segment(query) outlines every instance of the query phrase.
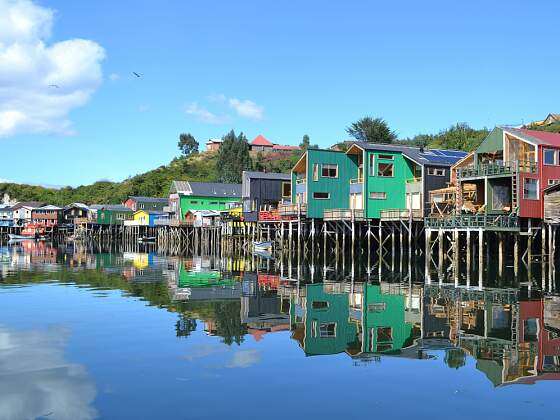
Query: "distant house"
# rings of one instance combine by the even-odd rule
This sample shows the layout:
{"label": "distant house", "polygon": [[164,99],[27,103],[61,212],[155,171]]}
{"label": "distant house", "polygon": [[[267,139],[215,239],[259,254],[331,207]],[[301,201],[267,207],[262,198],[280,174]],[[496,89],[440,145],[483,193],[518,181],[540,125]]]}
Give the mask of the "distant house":
{"label": "distant house", "polygon": [[74,224],[74,219],[79,218],[88,218],[88,206],[82,203],[76,202],[65,206],[63,209],[63,218],[65,223]]}
{"label": "distant house", "polygon": [[249,145],[252,152],[258,152],[281,151],[295,151],[300,150],[300,146],[293,146],[276,144],[271,142],[262,135],[258,135]]}
{"label": "distant house", "polygon": [[560,123],[560,114],[556,113],[551,113],[544,119],[543,124],[544,125],[548,125],[556,123]]}
{"label": "distant house", "polygon": [[184,220],[186,215],[189,210],[214,210],[218,211],[228,209],[232,204],[241,202],[241,184],[210,183],[206,182],[180,181],[173,181],[170,190],[169,204],[172,217],[177,220]]}
{"label": "distant house", "polygon": [[218,151],[221,146],[221,144],[224,142],[220,139],[209,139],[206,143],[206,151],[210,152],[214,152]]}
{"label": "distant house", "polygon": [[63,208],[52,205],[46,205],[41,207],[33,209],[31,213],[32,223],[48,227],[52,227],[57,226],[62,223],[63,217]]}
{"label": "distant house", "polygon": [[88,219],[92,221],[97,221],[97,214],[99,210],[105,206],[104,204],[93,204],[88,207],[87,216]]}
{"label": "distant house", "polygon": [[32,211],[37,208],[47,205],[48,204],[44,202],[31,201],[27,202],[21,202],[12,207],[13,211],[13,216],[14,224],[19,226],[32,221]]}
{"label": "distant house", "polygon": [[156,220],[160,220],[162,218],[167,217],[167,214],[161,211],[153,210],[137,210],[133,215],[132,219],[136,225],[141,226],[147,226],[152,227],[156,226]]}
{"label": "distant house", "polygon": [[7,226],[12,226],[13,224],[13,208],[11,205],[7,204],[0,204],[0,227],[2,226],[6,227]]}
{"label": "distant house", "polygon": [[133,211],[129,208],[125,206],[121,205],[104,205],[99,209],[97,211],[97,223],[104,225],[111,225],[115,224],[117,225],[124,224],[125,221],[132,219]]}
{"label": "distant house", "polygon": [[251,171],[244,171],[242,175],[243,213],[244,221],[257,221],[259,212],[269,212],[278,209],[279,203],[286,202],[291,202],[291,174],[257,172]]}
{"label": "distant house", "polygon": [[164,207],[168,206],[168,198],[141,197],[139,196],[129,196],[127,200],[122,204],[134,211],[142,210],[163,211]]}

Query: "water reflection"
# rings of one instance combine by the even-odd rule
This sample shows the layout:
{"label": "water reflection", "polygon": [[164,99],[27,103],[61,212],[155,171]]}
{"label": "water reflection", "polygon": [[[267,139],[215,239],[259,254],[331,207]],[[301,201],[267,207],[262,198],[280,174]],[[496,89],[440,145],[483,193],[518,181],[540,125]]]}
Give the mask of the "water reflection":
{"label": "water reflection", "polygon": [[[77,244],[71,246],[31,242],[0,248],[0,272],[5,284],[18,282],[27,284],[52,279],[68,279],[63,273],[71,273],[72,282],[90,287],[119,289],[131,296],[137,296],[149,303],[177,313],[174,328],[176,338],[187,340],[199,330],[227,345],[240,345],[250,338],[258,344],[272,334],[281,334],[306,356],[346,355],[353,364],[362,365],[390,358],[440,360],[452,369],[477,369],[495,386],[560,379],[560,299],[556,294],[540,290],[535,284],[506,282],[508,287],[488,287],[494,283],[475,287],[448,283],[425,284],[422,275],[423,263],[407,261],[387,266],[380,262],[374,271],[358,258],[341,266],[295,261],[287,256],[277,256],[272,259],[245,254],[214,256],[166,257],[153,252],[116,252],[112,249],[91,252]],[[240,349],[233,354],[226,367],[245,368],[259,363],[262,355],[258,349]],[[220,351],[216,345],[197,345],[186,358],[192,360]]]}

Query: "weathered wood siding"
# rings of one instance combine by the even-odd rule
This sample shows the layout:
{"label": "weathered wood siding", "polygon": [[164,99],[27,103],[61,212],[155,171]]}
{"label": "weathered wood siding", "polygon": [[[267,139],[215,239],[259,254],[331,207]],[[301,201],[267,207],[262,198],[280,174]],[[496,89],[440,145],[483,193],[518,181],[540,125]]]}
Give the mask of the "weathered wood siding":
{"label": "weathered wood siding", "polygon": [[545,194],[544,199],[544,216],[546,221],[554,223],[560,223],[560,191],[556,191],[549,193]]}

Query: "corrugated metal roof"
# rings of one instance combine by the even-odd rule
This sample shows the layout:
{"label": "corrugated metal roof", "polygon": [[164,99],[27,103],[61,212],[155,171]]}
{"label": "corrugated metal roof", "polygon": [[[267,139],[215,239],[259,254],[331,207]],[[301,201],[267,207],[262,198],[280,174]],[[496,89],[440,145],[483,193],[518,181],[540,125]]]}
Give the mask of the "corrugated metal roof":
{"label": "corrugated metal roof", "polygon": [[62,210],[62,208],[57,206],[51,205],[46,205],[39,208],[37,209],[40,210]]}
{"label": "corrugated metal roof", "polygon": [[248,177],[252,179],[268,179],[287,180],[291,180],[291,178],[290,174],[278,173],[271,173],[252,171],[244,171],[244,174]]}
{"label": "corrugated metal roof", "polygon": [[556,133],[543,131],[515,128],[502,127],[503,130],[538,145],[549,145],[551,146],[560,147],[560,133]]}
{"label": "corrugated metal roof", "polygon": [[151,203],[166,203],[168,202],[168,198],[149,197],[137,196],[129,196],[128,199],[131,199],[137,202],[142,201],[140,202]]}
{"label": "corrugated metal roof", "polygon": [[131,212],[133,211],[129,208],[123,205],[117,204],[119,205],[115,205],[112,204],[108,205],[104,205],[100,208],[104,210],[115,211],[126,211]]}
{"label": "corrugated metal roof", "polygon": [[208,197],[241,197],[242,185],[238,184],[215,183],[207,182],[179,181],[173,181],[171,191],[181,194]]}
{"label": "corrugated metal roof", "polygon": [[418,147],[390,144],[380,144],[361,142],[355,142],[355,144],[365,150],[386,151],[399,152],[420,165],[449,166],[464,158],[468,153],[463,151],[436,149],[422,149]]}
{"label": "corrugated metal roof", "polygon": [[29,201],[25,202],[22,202],[18,203],[13,206],[13,209],[16,210],[23,207],[34,208],[38,208],[43,206],[47,204],[48,203],[43,202],[33,201]]}

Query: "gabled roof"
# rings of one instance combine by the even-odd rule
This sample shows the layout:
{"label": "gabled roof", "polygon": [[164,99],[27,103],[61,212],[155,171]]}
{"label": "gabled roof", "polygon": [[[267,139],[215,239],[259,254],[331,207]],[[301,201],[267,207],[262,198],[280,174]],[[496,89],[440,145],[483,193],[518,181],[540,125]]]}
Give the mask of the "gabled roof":
{"label": "gabled roof", "polygon": [[560,147],[560,133],[556,133],[550,132],[533,130],[517,128],[501,127],[504,131],[517,136],[529,142],[539,145],[547,145],[556,147]]}
{"label": "gabled roof", "polygon": [[256,146],[267,146],[272,147],[273,145],[273,143],[268,140],[263,136],[262,135],[258,135],[250,144]]}
{"label": "gabled roof", "polygon": [[43,206],[47,204],[48,203],[43,202],[33,201],[29,201],[25,202],[20,202],[13,206],[13,209],[16,210],[24,207],[33,209],[34,208],[38,208]]}
{"label": "gabled roof", "polygon": [[451,166],[466,156],[467,152],[453,150],[433,149],[415,147],[409,146],[390,144],[381,144],[361,142],[355,142],[356,145],[365,150],[381,151],[400,152],[411,160],[420,165],[447,166],[445,167]]}
{"label": "gabled roof", "polygon": [[223,140],[221,139],[209,139],[206,143],[206,144],[215,143],[223,143]]}
{"label": "gabled roof", "polygon": [[168,198],[149,197],[137,196],[129,196],[128,199],[130,199],[136,202],[153,203],[166,203],[168,202]]}
{"label": "gabled roof", "polygon": [[62,210],[62,208],[57,206],[51,205],[47,205],[40,207],[35,210]]}
{"label": "gabled roof", "polygon": [[181,181],[172,181],[171,191],[180,194],[207,197],[241,197],[242,185],[238,184],[215,183],[207,182]]}
{"label": "gabled roof", "polygon": [[74,203],[69,204],[65,206],[64,205],[64,210],[67,210],[71,208],[78,208],[86,210],[88,209],[88,207],[87,205],[83,203],[76,202]]}
{"label": "gabled roof", "polygon": [[141,209],[136,211],[135,210],[134,214],[141,213],[141,212],[144,213],[151,215],[161,215],[166,214],[166,213],[162,211],[152,210],[145,210]]}
{"label": "gabled roof", "polygon": [[244,175],[246,176],[250,179],[265,179],[280,180],[284,180],[288,181],[292,179],[291,178],[290,174],[278,173],[271,173],[251,171],[244,171]]}
{"label": "gabled roof", "polygon": [[117,204],[118,205],[110,204],[108,205],[102,205],[99,209],[103,210],[116,211],[132,212],[133,211],[129,208],[123,205]]}

